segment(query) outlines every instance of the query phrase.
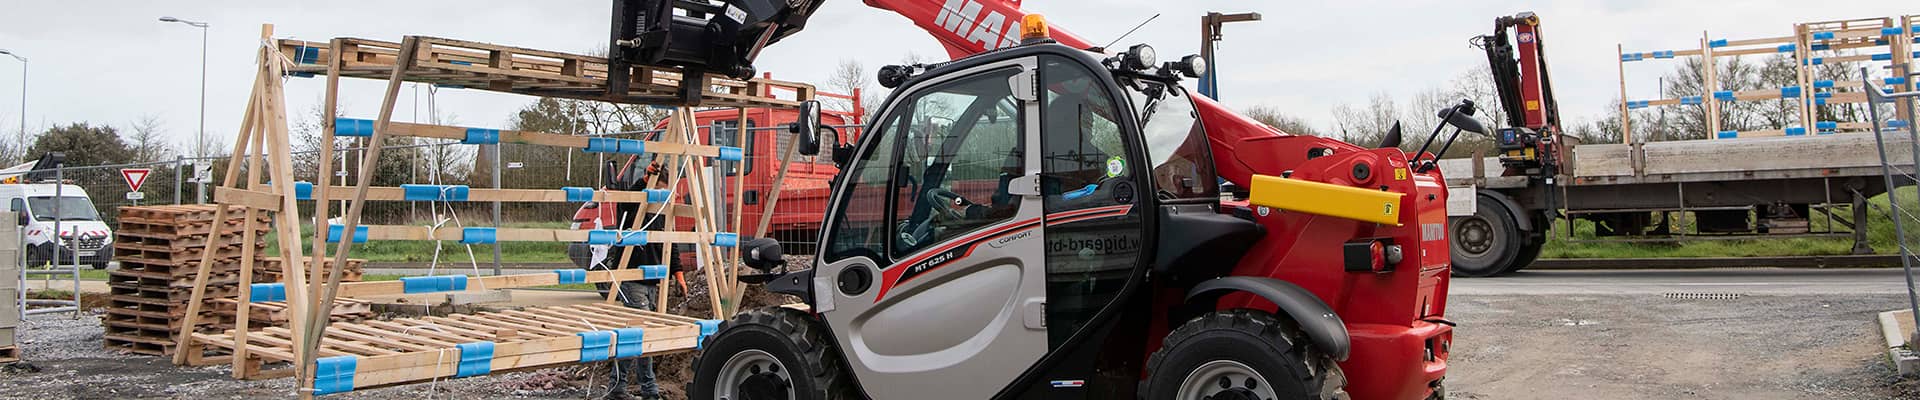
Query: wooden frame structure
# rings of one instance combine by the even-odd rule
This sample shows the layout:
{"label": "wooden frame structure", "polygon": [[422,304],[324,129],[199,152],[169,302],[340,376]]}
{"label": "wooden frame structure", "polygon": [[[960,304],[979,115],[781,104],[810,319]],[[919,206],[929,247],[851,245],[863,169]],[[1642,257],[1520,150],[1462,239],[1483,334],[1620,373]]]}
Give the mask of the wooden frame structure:
{"label": "wooden frame structure", "polygon": [[[1815,108],[1829,104],[1866,103],[1865,93],[1852,90],[1863,85],[1861,80],[1822,80],[1817,77],[1814,67],[1831,63],[1870,61],[1886,61],[1897,70],[1912,67],[1914,58],[1920,58],[1913,45],[1920,40],[1920,15],[1831,21],[1794,24],[1794,35],[1749,39],[1713,39],[1703,31],[1697,48],[1625,53],[1623,46],[1617,48],[1620,72],[1622,141],[1632,144],[1632,110],[1649,107],[1681,105],[1699,105],[1704,107],[1710,136],[1717,139],[1823,134],[1866,131],[1873,125],[1866,122],[1820,121]],[[1678,57],[1700,57],[1702,95],[1632,101],[1628,95],[1625,71],[1627,63],[1657,59],[1671,59]],[[1794,61],[1797,85],[1777,88],[1745,90],[1722,90],[1717,75],[1717,58],[1764,54],[1786,54]],[[1782,129],[1750,131],[1723,130],[1719,122],[1723,103],[1738,101],[1784,100],[1796,102],[1800,111],[1793,119],[1800,124]],[[1913,90],[1915,81],[1897,74],[1882,80],[1882,84],[1895,91]],[[1897,119],[1911,123],[1914,117],[1904,110]]]}
{"label": "wooden frame structure", "polygon": [[[237,318],[235,329],[219,334],[183,332],[176,364],[201,364],[207,347],[229,350],[235,378],[253,379],[294,375],[300,398],[359,389],[515,370],[691,350],[729,313],[738,296],[737,266],[739,236],[719,229],[707,168],[713,160],[740,161],[742,149],[698,144],[690,108],[676,108],[660,140],[648,141],[397,123],[391,120],[399,89],[404,82],[422,82],[528,95],[643,104],[666,102],[685,80],[672,69],[636,66],[630,93],[617,97],[604,92],[605,60],[592,57],[412,35],[397,43],[341,38],[325,44],[272,39],[272,25],[262,29],[255,83],[223,183],[215,191],[217,203],[243,206],[248,221],[239,229],[244,241],[257,241],[252,227],[259,212],[271,213],[280,248],[283,282],[239,285],[237,315],[250,315],[253,302],[271,302],[288,315],[289,326],[250,331],[247,318]],[[340,137],[364,137],[374,145],[393,135],[449,139],[479,145],[517,143],[585,149],[589,152],[659,155],[669,189],[628,192],[573,188],[547,190],[473,189],[458,185],[405,185],[393,189],[368,186],[382,146],[368,146],[355,187],[294,182],[282,76],[326,74],[325,110],[336,110],[340,77],[380,78],[388,82],[377,120],[334,119],[323,122],[322,144]],[[529,274],[488,276],[439,275],[378,282],[341,282],[340,268],[307,268],[328,259],[330,243],[333,265],[343,265],[354,244],[370,240],[451,240],[474,245],[515,241],[562,241],[612,245],[622,249],[615,265],[626,265],[636,246],[651,243],[693,243],[699,268],[704,268],[715,320],[665,314],[669,272],[665,265],[595,272],[578,269]],[[645,202],[644,210],[668,216],[666,231],[644,231],[641,217],[624,229],[578,230],[362,225],[359,219],[367,201]],[[572,283],[611,283],[605,303],[366,323],[330,323],[330,313],[342,297],[450,292],[554,285]],[[708,76],[700,80],[712,105],[744,107],[791,107],[813,98],[810,85],[757,79],[744,82]],[[621,295],[619,281],[661,279],[656,311],[632,310],[613,304]],[[341,223],[316,230],[310,242],[299,233],[302,223],[325,224],[330,201],[347,200]],[[195,309],[207,301],[205,261],[194,281],[187,326],[192,326]],[[688,180],[688,205],[671,203],[680,179]],[[300,217],[299,201],[312,201],[315,215],[307,220]],[[796,94],[791,100],[772,97],[774,87],[786,87]],[[265,362],[291,362],[289,369],[261,371]],[[678,231],[674,217],[691,217],[694,226]],[[320,177],[332,176],[331,163],[318,163]],[[332,159],[333,145],[321,146],[320,159]],[[251,269],[242,269],[242,282],[252,282]],[[242,259],[256,258],[249,246]],[[222,226],[213,235],[230,234]],[[302,246],[311,242],[311,258]]]}

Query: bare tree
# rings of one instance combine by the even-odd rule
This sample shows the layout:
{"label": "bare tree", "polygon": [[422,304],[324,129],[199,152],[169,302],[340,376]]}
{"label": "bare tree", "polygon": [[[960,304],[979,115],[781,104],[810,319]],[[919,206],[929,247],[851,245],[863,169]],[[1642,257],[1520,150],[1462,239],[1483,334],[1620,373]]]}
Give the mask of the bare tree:
{"label": "bare tree", "polygon": [[[825,86],[830,92],[849,95],[859,94],[859,103],[870,108],[874,105],[874,93],[872,89],[873,79],[861,63],[850,59],[843,59],[833,73],[827,78]],[[845,112],[854,112],[854,101],[836,98],[822,102],[827,108]]]}
{"label": "bare tree", "polygon": [[164,131],[157,116],[145,115],[131,124],[130,137],[125,139],[129,144],[133,154],[132,162],[152,162],[165,160],[173,158],[175,152],[164,137]]}
{"label": "bare tree", "polygon": [[1286,114],[1277,107],[1268,105],[1254,105],[1242,110],[1242,114],[1248,117],[1289,134],[1313,136],[1322,136],[1320,130],[1314,128],[1304,119],[1291,115]]}
{"label": "bare tree", "polygon": [[1367,146],[1381,142],[1385,135],[1398,120],[1399,113],[1393,97],[1384,92],[1372,94],[1365,108],[1358,108],[1345,104],[1338,105],[1333,110],[1336,128],[1341,138],[1349,142]]}

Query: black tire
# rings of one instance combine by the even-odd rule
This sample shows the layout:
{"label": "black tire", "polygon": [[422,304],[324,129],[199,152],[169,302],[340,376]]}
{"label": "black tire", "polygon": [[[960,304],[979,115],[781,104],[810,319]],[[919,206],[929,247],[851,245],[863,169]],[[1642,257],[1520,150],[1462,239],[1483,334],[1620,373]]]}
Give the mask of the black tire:
{"label": "black tire", "polygon": [[108,268],[108,262],[104,261],[99,261],[101,262],[89,263],[88,265],[90,269],[99,270],[104,270]]}
{"label": "black tire", "polygon": [[1495,199],[1486,195],[1479,195],[1475,215],[1451,218],[1449,222],[1449,241],[1453,275],[1464,277],[1487,277],[1502,274],[1519,259],[1522,248],[1524,235],[1519,230],[1514,214]]}
{"label": "black tire", "polygon": [[[1148,375],[1140,394],[1142,399],[1199,400],[1209,395],[1215,398],[1307,399],[1325,400],[1347,399],[1345,375],[1330,357],[1313,349],[1304,333],[1290,322],[1261,311],[1237,309],[1208,313],[1190,320],[1168,335],[1162,348],[1152,355],[1147,365]],[[1223,364],[1238,374],[1209,378]],[[1229,384],[1224,389],[1217,383],[1222,381]]]}
{"label": "black tire", "polygon": [[1537,260],[1542,251],[1546,240],[1543,236],[1542,238],[1528,238],[1522,246],[1515,261],[1499,273],[1502,275],[1509,274],[1521,270],[1528,266],[1533,262]]}
{"label": "black tire", "polygon": [[[716,333],[705,340],[702,351],[693,362],[694,377],[686,389],[690,399],[716,399],[726,391],[739,391],[729,400],[795,400],[858,399],[851,380],[839,359],[840,355],[832,340],[823,333],[825,328],[804,312],[782,307],[765,307],[739,313],[721,325]],[[773,367],[748,370],[749,375],[739,382],[720,382],[726,376],[734,376],[735,362],[746,356],[762,357],[762,362]]]}

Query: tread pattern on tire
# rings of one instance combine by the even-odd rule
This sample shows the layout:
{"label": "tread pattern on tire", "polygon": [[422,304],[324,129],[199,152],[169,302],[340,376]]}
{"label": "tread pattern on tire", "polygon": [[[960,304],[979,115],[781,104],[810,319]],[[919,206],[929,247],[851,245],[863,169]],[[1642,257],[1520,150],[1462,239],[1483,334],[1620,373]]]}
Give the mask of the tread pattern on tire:
{"label": "tread pattern on tire", "polygon": [[[1179,326],[1164,339],[1163,346],[1150,357],[1147,366],[1150,377],[1166,360],[1169,349],[1173,349],[1204,332],[1216,330],[1231,330],[1251,335],[1273,345],[1281,353],[1291,355],[1293,360],[1304,362],[1303,368],[1292,369],[1301,374],[1291,377],[1303,383],[1310,393],[1318,394],[1312,399],[1329,400],[1345,400],[1350,398],[1344,389],[1347,381],[1339,366],[1329,357],[1321,354],[1309,344],[1305,333],[1291,320],[1277,317],[1262,311],[1242,309],[1208,312]],[[1148,384],[1152,379],[1141,381],[1140,396],[1149,396]],[[1280,379],[1288,377],[1270,377],[1267,379]]]}
{"label": "tread pattern on tire", "polygon": [[[795,379],[808,379],[816,390],[812,393],[795,393],[805,399],[861,399],[843,364],[832,340],[817,329],[824,328],[816,324],[810,316],[801,311],[783,307],[763,307],[740,312],[722,323],[715,334],[706,338],[702,348],[712,348],[714,342],[728,331],[750,325],[764,326],[772,330],[794,345],[798,351],[797,355],[811,374],[805,377],[791,376]],[[695,359],[696,374],[701,363],[709,354],[703,352]],[[689,382],[686,393],[695,393],[694,382]]]}

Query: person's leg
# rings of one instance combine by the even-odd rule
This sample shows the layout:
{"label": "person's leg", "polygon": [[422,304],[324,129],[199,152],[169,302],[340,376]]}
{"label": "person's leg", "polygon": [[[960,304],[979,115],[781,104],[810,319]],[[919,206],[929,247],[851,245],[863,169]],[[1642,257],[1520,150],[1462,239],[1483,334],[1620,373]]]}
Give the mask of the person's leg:
{"label": "person's leg", "polygon": [[[623,372],[634,374],[635,378],[632,383],[637,387],[633,394],[645,398],[658,398],[660,394],[655,379],[656,378],[650,358],[638,358],[625,361],[619,366]],[[631,281],[622,283],[621,290],[621,301],[626,307],[652,311],[655,307],[658,291],[656,283]]]}

